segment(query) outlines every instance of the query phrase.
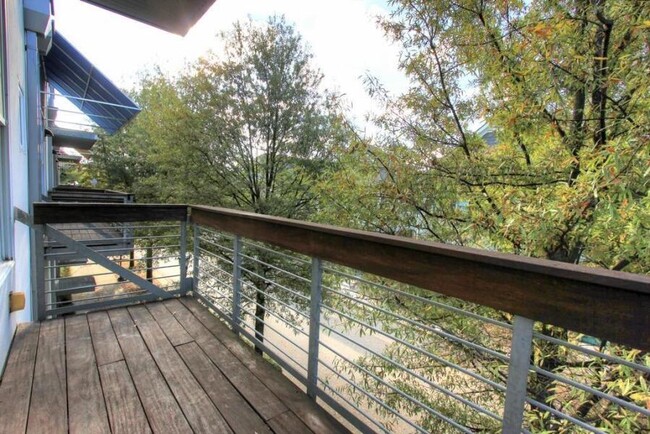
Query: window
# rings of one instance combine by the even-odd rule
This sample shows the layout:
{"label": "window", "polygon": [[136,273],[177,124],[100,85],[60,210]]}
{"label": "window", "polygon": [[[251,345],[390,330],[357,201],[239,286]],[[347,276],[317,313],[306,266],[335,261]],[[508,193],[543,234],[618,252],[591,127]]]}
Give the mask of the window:
{"label": "window", "polygon": [[6,79],[5,19],[5,9],[4,11],[5,1],[0,1],[0,262],[9,259],[12,255],[12,236],[13,228],[11,214],[9,183],[9,158],[6,132],[6,104],[5,97],[7,84]]}

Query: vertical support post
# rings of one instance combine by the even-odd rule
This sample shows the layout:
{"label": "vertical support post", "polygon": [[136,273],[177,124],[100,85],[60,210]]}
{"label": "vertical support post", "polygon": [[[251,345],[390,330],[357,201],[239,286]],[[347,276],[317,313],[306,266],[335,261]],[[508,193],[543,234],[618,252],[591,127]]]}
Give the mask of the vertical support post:
{"label": "vertical support post", "polygon": [[179,252],[180,284],[180,289],[183,294],[186,294],[191,289],[189,282],[187,278],[187,222],[184,220],[180,222],[180,241]]}
{"label": "vertical support post", "polygon": [[199,251],[200,243],[200,229],[197,223],[193,223],[193,263],[192,286],[192,291],[198,291],[199,285],[199,271],[200,249]]}
{"label": "vertical support post", "polygon": [[311,273],[311,293],[310,316],[309,342],[308,353],[308,362],[307,371],[308,375],[307,382],[307,393],[309,397],[315,400],[317,396],[318,384],[318,365],[320,333],[320,324],[322,293],[322,261],[318,258],[312,258]]}
{"label": "vertical support post", "polygon": [[524,408],[527,391],[527,381],[530,365],[533,327],[534,321],[530,319],[518,316],[515,316],[514,321],[511,352],[510,356],[503,424],[502,434],[520,434],[522,429]]}
{"label": "vertical support post", "polygon": [[241,311],[241,238],[239,235],[235,235],[233,243],[233,270],[232,293],[232,318],[231,318],[233,330],[238,333],[240,333]]}
{"label": "vertical support post", "polygon": [[40,321],[44,320],[46,316],[45,272],[44,228],[43,225],[34,225],[33,228],[34,246],[34,250],[33,254],[35,261],[33,265],[34,269],[33,275],[35,280],[32,285],[34,292],[32,298],[32,310],[34,318]]}

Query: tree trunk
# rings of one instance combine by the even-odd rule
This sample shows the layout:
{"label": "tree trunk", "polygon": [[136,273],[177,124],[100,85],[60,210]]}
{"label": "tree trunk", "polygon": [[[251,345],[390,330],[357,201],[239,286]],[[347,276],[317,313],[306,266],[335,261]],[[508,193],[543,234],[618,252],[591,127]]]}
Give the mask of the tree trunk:
{"label": "tree trunk", "polygon": [[153,283],[153,250],[151,247],[147,247],[146,250],[146,256],[145,260],[146,264],[146,278],[148,281]]}
{"label": "tree trunk", "polygon": [[264,342],[265,321],[266,307],[265,300],[266,302],[265,291],[266,287],[264,290],[256,289],[256,303],[257,303],[255,311],[255,336],[257,341],[255,343],[255,350],[258,354],[263,355],[263,350],[259,344]]}

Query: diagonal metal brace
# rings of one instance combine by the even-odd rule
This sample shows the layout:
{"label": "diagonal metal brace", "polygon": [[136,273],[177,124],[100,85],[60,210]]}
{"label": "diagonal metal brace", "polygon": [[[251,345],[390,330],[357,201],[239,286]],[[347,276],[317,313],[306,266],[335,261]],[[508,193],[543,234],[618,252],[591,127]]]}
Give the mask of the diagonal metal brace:
{"label": "diagonal metal brace", "polygon": [[46,224],[45,234],[49,238],[55,240],[83,255],[89,259],[109,270],[117,274],[121,277],[128,280],[154,295],[164,298],[171,298],[172,296],[152,283],[127,269],[122,267],[109,259],[70,237]]}

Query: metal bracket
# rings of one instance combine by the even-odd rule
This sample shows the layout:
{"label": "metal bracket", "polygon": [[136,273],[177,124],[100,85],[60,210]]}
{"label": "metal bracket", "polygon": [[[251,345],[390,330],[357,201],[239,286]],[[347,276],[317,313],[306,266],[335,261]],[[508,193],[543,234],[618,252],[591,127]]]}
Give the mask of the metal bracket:
{"label": "metal bracket", "polygon": [[33,223],[32,218],[30,214],[17,207],[14,207],[14,220],[26,225],[30,227],[32,227]]}

